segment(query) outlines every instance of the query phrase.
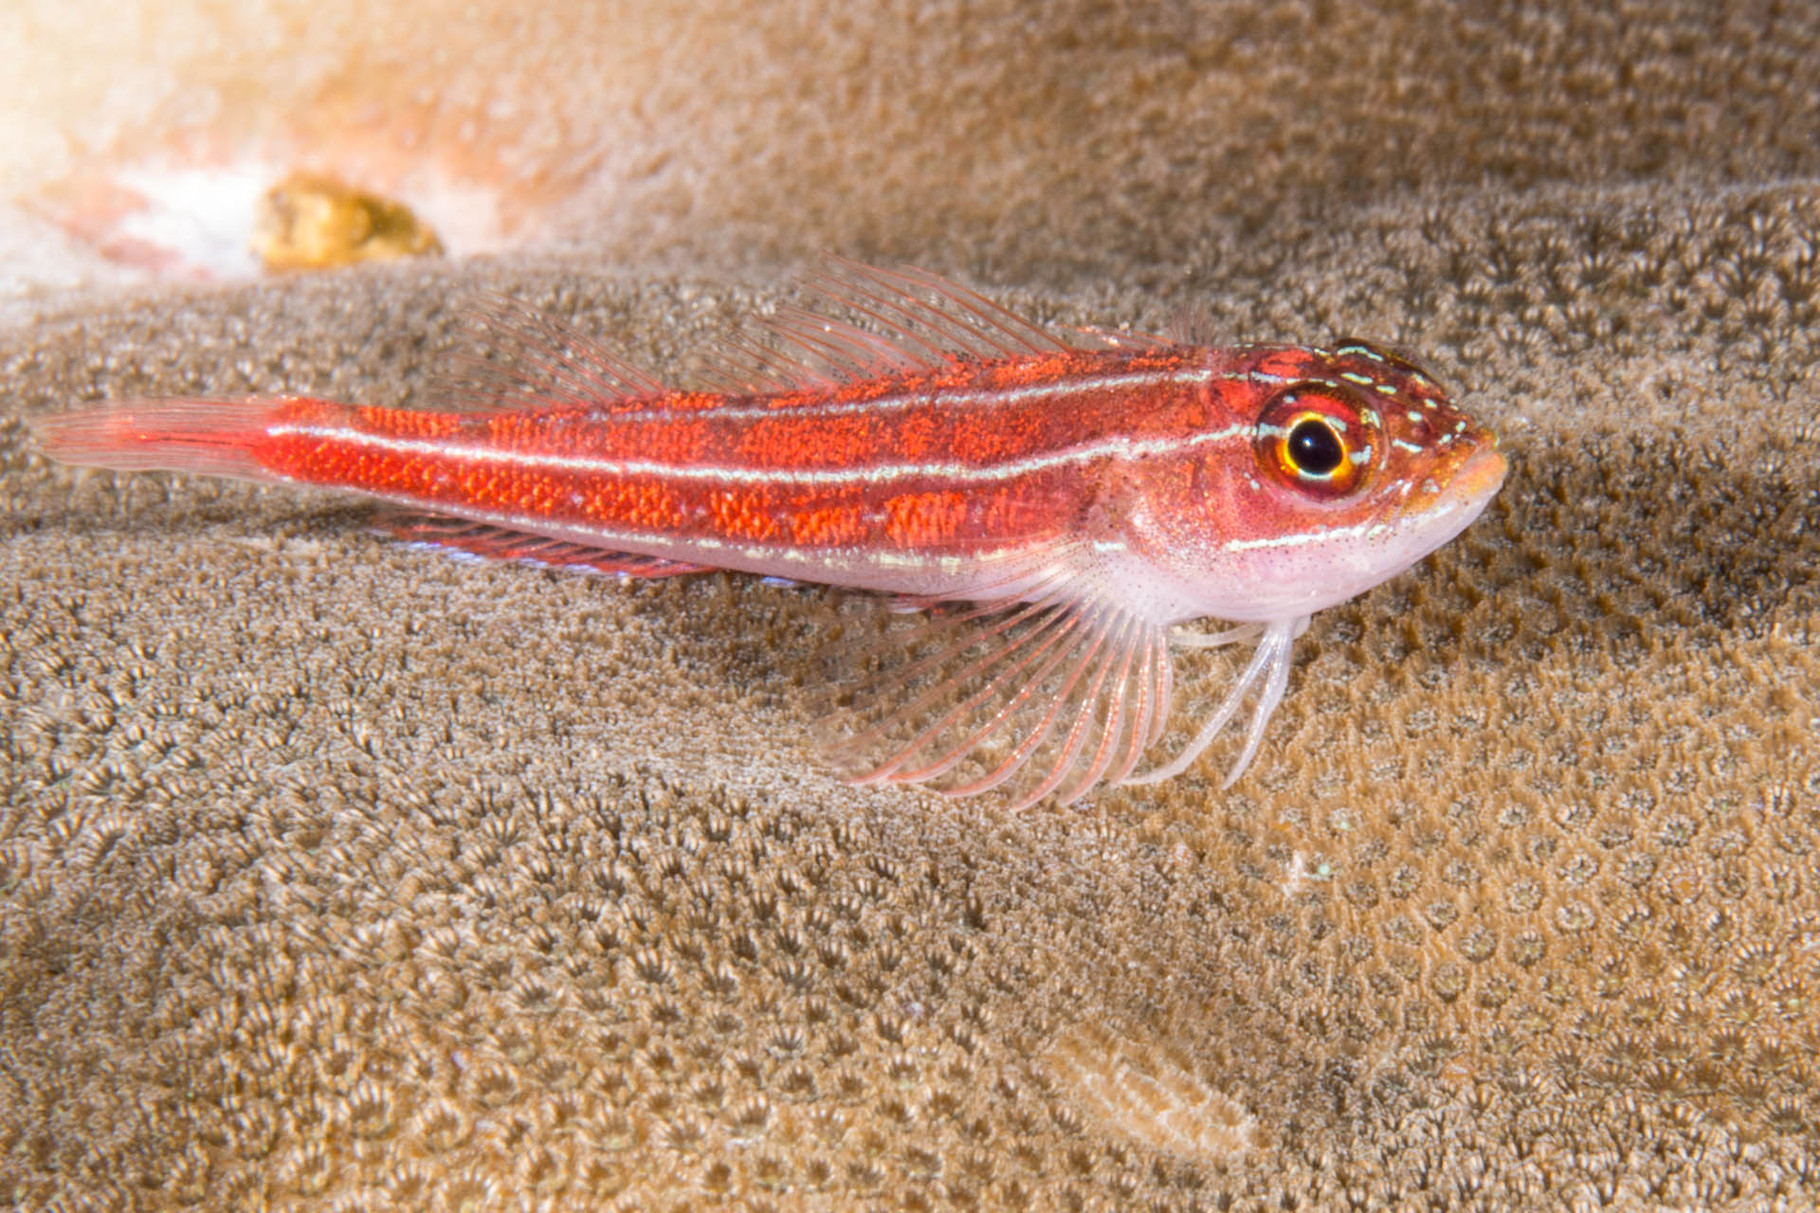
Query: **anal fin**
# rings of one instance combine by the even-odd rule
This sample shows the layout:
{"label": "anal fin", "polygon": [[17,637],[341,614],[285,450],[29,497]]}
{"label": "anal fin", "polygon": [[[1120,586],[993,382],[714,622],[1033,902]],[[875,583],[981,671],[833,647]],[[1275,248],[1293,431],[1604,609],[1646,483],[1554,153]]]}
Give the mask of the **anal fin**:
{"label": "anal fin", "polygon": [[628,578],[652,579],[711,571],[710,566],[595,547],[581,542],[462,519],[435,515],[397,514],[383,516],[375,521],[378,529],[408,543],[432,547],[491,561],[514,562],[533,566]]}

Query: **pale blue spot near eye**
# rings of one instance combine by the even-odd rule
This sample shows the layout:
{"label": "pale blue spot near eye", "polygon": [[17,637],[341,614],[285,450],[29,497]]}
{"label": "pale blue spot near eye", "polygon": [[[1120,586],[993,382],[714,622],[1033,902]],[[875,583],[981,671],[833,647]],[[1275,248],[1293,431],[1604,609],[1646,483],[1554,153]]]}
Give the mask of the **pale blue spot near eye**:
{"label": "pale blue spot near eye", "polygon": [[1405,413],[1407,419],[1416,424],[1422,424],[1424,419],[1422,413],[1412,410]]}
{"label": "pale blue spot near eye", "polygon": [[1342,372],[1340,377],[1354,384],[1369,386],[1375,386],[1376,381],[1368,376],[1353,372]]}
{"label": "pale blue spot near eye", "polygon": [[1379,383],[1374,385],[1376,391],[1386,395],[1396,395],[1397,389],[1393,386]]}

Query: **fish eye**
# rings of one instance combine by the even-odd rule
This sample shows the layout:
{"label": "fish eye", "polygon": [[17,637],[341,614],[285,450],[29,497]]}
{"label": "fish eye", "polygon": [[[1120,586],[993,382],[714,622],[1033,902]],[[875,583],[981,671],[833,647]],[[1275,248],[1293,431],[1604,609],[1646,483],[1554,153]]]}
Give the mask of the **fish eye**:
{"label": "fish eye", "polygon": [[1296,423],[1290,431],[1284,446],[1285,457],[1297,472],[1303,475],[1322,477],[1329,475],[1338,468],[1345,456],[1345,448],[1340,438],[1323,418],[1309,417]]}
{"label": "fish eye", "polygon": [[1274,479],[1314,496],[1337,496],[1354,491],[1364,483],[1381,443],[1376,412],[1356,404],[1343,389],[1323,383],[1299,383],[1275,396],[1261,412],[1255,432],[1258,461]]}

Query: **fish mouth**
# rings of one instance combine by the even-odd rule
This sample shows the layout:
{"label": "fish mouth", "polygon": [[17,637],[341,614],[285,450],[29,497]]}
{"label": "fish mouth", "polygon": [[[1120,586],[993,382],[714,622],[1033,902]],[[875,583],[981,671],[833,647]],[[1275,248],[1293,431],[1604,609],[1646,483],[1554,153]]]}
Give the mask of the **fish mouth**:
{"label": "fish mouth", "polygon": [[1451,540],[1474,521],[1500,488],[1508,469],[1507,461],[1496,448],[1495,439],[1488,439],[1464,456],[1446,477],[1440,488],[1408,521],[1409,534],[1420,537],[1407,563],[1412,564]]}
{"label": "fish mouth", "polygon": [[1508,464],[1492,439],[1481,445],[1456,467],[1438,497],[1436,504],[1452,509],[1482,507],[1500,488],[1508,470]]}

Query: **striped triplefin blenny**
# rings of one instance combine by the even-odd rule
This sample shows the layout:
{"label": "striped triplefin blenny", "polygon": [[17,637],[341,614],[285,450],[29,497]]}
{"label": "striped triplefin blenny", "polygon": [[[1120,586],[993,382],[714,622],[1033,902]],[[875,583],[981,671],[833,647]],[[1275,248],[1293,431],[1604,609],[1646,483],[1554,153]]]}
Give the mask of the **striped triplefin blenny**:
{"label": "striped triplefin blenny", "polygon": [[[922,271],[831,261],[807,285],[846,320],[791,306],[764,318],[764,338],[733,340],[696,390],[668,386],[534,310],[500,300],[486,314],[495,342],[510,354],[424,410],[366,407],[312,398],[120,401],[37,419],[34,427],[57,460],[127,470],[173,470],[356,493],[416,512],[394,531],[478,556],[644,578],[722,569],[883,592],[921,609],[899,649],[876,636],[851,646],[867,663],[833,748],[851,779],[920,783],[956,796],[997,788],[1013,804],[1073,800],[1100,784],[1156,782],[1187,769],[1251,698],[1254,705],[1227,782],[1245,769],[1287,684],[1292,644],[1315,612],[1353,597],[1407,568],[1466,528],[1497,492],[1506,470],[1495,440],[1407,358],[1362,340],[1324,346],[1210,345],[1109,331],[1043,328],[958,285]],[[1172,645],[1202,646],[1251,643],[1251,656],[1192,739],[1164,764],[1135,773],[1170,715]],[[1178,625],[1210,617],[1229,625],[1217,632],[1181,631]]]}

